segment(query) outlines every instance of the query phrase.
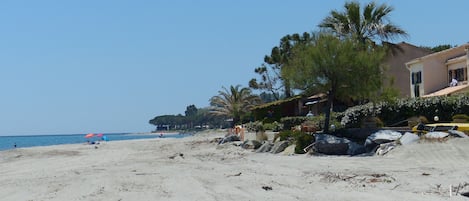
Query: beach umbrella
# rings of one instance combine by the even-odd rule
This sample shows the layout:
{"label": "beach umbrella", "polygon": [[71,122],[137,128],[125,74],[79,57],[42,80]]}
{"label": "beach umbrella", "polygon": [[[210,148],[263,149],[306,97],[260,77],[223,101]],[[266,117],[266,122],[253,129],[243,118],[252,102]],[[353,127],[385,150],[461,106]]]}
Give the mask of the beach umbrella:
{"label": "beach umbrella", "polygon": [[97,137],[103,137],[103,135],[104,134],[100,133],[95,136]]}
{"label": "beach umbrella", "polygon": [[94,134],[92,133],[88,133],[90,134],[85,135],[85,138],[90,138],[94,137]]}

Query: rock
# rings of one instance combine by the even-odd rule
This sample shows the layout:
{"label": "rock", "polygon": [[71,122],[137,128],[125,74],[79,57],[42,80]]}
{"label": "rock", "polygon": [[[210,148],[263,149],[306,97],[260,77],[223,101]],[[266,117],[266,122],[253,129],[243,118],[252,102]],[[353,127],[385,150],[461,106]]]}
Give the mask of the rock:
{"label": "rock", "polygon": [[450,130],[448,131],[451,136],[459,137],[464,138],[469,138],[469,136],[468,136],[463,132],[456,130]]}
{"label": "rock", "polygon": [[293,144],[285,148],[285,150],[281,153],[284,155],[291,155],[295,154],[295,150],[296,146],[297,145]]}
{"label": "rock", "polygon": [[402,134],[400,132],[389,130],[381,130],[377,132],[370,135],[367,139],[369,139],[374,142],[378,144],[381,144],[397,140],[402,137]]}
{"label": "rock", "polygon": [[388,143],[380,144],[376,152],[377,155],[384,155],[393,149],[397,146],[397,143],[395,142],[390,142]]}
{"label": "rock", "polygon": [[344,143],[348,143],[351,141],[345,138],[337,137],[332,135],[326,134],[317,134],[316,133],[315,138],[316,143],[320,143],[335,144]]}
{"label": "rock", "polygon": [[434,131],[436,132],[429,132],[423,136],[426,138],[431,139],[433,139],[444,138],[450,135],[448,134],[450,133],[442,132]]}
{"label": "rock", "polygon": [[353,156],[365,153],[366,151],[365,146],[352,141],[351,140],[348,144],[349,147],[348,148],[347,154]]}
{"label": "rock", "polygon": [[331,155],[346,155],[348,152],[348,148],[349,148],[347,143],[316,143],[314,146],[315,152]]}
{"label": "rock", "polygon": [[401,145],[406,145],[416,143],[419,141],[420,137],[418,135],[408,132],[406,132],[399,140]]}
{"label": "rock", "polygon": [[270,152],[271,153],[276,154],[281,152],[285,150],[285,148],[289,146],[289,142],[287,141],[278,141],[280,142],[276,142],[272,148]]}
{"label": "rock", "polygon": [[247,140],[245,141],[241,144],[241,146],[242,148],[247,149],[257,149],[262,145],[259,141],[255,140]]}
{"label": "rock", "polygon": [[367,152],[374,152],[377,147],[381,144],[382,144],[395,141],[402,137],[402,134],[396,131],[388,130],[380,130],[376,132],[367,137],[367,138],[364,145]]}
{"label": "rock", "polygon": [[229,135],[227,136],[220,141],[219,144],[223,144],[229,142],[236,141],[240,141],[240,140],[239,136],[235,135]]}
{"label": "rock", "polygon": [[256,153],[263,153],[271,151],[271,150],[274,145],[275,144],[268,142],[266,142],[260,146],[256,151]]}
{"label": "rock", "polygon": [[349,144],[351,141],[345,138],[342,138],[326,134],[316,134],[315,136],[315,140],[314,151],[320,153],[331,155],[347,155],[348,153],[349,148]]}

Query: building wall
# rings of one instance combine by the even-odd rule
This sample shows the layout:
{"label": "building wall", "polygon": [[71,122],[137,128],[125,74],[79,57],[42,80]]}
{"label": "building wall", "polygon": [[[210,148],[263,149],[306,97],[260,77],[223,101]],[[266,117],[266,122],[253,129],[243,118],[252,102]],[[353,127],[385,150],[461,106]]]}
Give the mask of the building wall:
{"label": "building wall", "polygon": [[447,81],[447,69],[445,65],[445,60],[441,57],[430,57],[430,58],[423,60],[423,70],[422,74],[423,78],[423,94],[428,94],[439,90],[448,86]]}
{"label": "building wall", "polygon": [[386,74],[387,78],[383,81],[384,87],[390,87],[390,80],[392,79],[394,80],[393,87],[399,90],[399,96],[402,98],[410,97],[411,93],[411,88],[409,88],[410,84],[409,73],[408,69],[406,67],[405,63],[412,60],[416,58],[422,57],[431,53],[433,53],[430,50],[422,48],[403,42],[396,45],[402,49],[402,51],[398,50],[392,54],[388,56],[385,62]]}

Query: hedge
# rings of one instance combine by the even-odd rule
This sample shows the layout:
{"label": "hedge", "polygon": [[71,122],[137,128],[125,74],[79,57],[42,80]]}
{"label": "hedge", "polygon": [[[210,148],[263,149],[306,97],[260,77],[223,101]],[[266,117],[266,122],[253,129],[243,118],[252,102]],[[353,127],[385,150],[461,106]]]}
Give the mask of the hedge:
{"label": "hedge", "polygon": [[385,126],[389,126],[401,121],[414,117],[424,116],[432,121],[434,116],[438,116],[440,122],[450,122],[455,114],[469,114],[469,97],[464,95],[458,95],[460,96],[438,97],[402,99],[391,102],[369,103],[349,108],[338,115],[341,120],[341,124],[346,127],[359,127],[364,118],[371,116],[375,116],[382,120]]}

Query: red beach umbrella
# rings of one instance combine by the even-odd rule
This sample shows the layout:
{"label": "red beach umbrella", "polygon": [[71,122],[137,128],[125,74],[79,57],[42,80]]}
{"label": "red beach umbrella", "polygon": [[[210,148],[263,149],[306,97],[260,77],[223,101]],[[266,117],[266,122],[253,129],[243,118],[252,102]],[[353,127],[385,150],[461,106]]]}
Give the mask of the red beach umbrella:
{"label": "red beach umbrella", "polygon": [[90,138],[94,137],[94,134],[92,133],[88,133],[90,134],[85,135],[85,138]]}
{"label": "red beach umbrella", "polygon": [[104,134],[100,133],[95,136],[97,137],[102,137],[103,135]]}

